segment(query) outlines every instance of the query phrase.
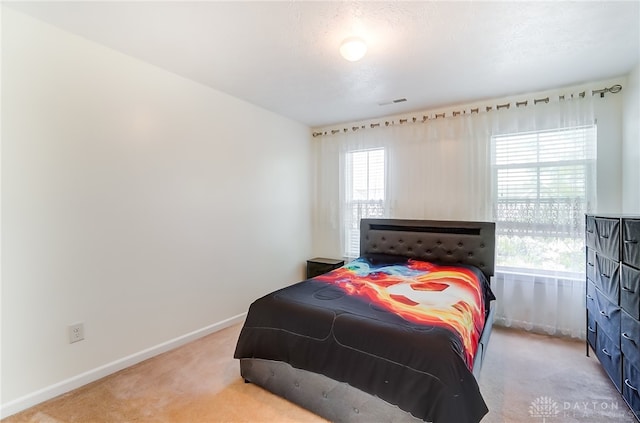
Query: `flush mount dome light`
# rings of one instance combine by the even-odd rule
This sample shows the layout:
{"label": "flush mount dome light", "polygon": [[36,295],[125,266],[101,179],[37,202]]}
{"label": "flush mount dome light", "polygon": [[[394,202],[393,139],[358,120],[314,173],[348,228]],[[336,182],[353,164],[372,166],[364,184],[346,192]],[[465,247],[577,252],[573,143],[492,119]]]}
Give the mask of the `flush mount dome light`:
{"label": "flush mount dome light", "polygon": [[343,41],[340,47],[340,53],[346,60],[351,61],[357,61],[361,59],[365,54],[367,50],[367,46],[365,42],[361,38],[357,37],[349,37]]}

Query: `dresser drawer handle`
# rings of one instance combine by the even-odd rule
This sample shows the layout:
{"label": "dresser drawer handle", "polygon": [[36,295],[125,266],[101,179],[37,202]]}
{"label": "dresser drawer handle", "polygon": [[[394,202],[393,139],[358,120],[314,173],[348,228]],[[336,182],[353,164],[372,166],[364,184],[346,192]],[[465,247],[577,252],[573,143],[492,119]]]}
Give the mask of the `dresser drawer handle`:
{"label": "dresser drawer handle", "polygon": [[610,276],[604,273],[601,273],[600,276],[605,278],[610,279]]}
{"label": "dresser drawer handle", "polygon": [[593,267],[594,267],[594,264],[590,262],[587,262],[588,266]]}
{"label": "dresser drawer handle", "polygon": [[623,286],[622,289],[622,290],[626,292],[630,292],[632,293],[636,291],[633,290]]}
{"label": "dresser drawer handle", "polygon": [[612,356],[607,350],[607,349],[604,348],[603,347],[602,352],[609,357],[613,357]]}
{"label": "dresser drawer handle", "polygon": [[628,378],[627,377],[624,381],[625,385],[626,385],[631,389],[637,392],[638,390],[637,388],[632,385],[631,384]]}
{"label": "dresser drawer handle", "polygon": [[594,230],[587,230],[586,232],[590,234],[593,234],[594,232]]}
{"label": "dresser drawer handle", "polygon": [[634,343],[635,345],[635,343],[634,339],[630,337],[627,333],[623,332],[622,332],[621,336],[625,339],[630,341]]}
{"label": "dresser drawer handle", "polygon": [[600,311],[600,314],[605,317],[608,318],[610,317],[606,314],[606,312],[604,311]]}
{"label": "dresser drawer handle", "polygon": [[586,297],[587,299],[592,300],[594,299],[591,295],[587,294]]}
{"label": "dresser drawer handle", "polygon": [[600,238],[608,239],[609,237],[609,235],[600,235]]}
{"label": "dresser drawer handle", "polygon": [[588,326],[588,331],[595,333],[596,332],[595,328],[592,328]]}
{"label": "dresser drawer handle", "polygon": [[639,242],[636,240],[624,240],[624,243],[631,244],[636,244]]}

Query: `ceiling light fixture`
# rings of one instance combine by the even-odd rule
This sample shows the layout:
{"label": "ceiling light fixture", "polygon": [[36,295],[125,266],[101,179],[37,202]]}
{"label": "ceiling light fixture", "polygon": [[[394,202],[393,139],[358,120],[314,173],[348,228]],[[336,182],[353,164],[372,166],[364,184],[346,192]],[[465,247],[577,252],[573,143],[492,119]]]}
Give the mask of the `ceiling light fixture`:
{"label": "ceiling light fixture", "polygon": [[357,37],[350,37],[345,39],[342,43],[340,47],[340,53],[346,60],[351,61],[357,61],[361,59],[365,54],[367,50],[367,46],[365,42],[361,38]]}

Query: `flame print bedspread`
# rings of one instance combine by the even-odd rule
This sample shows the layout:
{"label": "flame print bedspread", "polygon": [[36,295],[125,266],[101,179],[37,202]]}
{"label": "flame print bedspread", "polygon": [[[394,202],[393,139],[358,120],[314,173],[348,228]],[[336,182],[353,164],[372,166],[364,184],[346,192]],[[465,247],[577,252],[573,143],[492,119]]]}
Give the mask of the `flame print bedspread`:
{"label": "flame print bedspread", "polygon": [[472,369],[473,360],[483,328],[485,311],[483,296],[483,284],[476,273],[468,268],[436,265],[428,262],[409,260],[402,264],[393,264],[373,265],[367,260],[361,258],[333,272],[319,276],[315,279],[340,287],[349,295],[360,297],[413,323],[437,326],[451,330],[457,334],[464,346],[463,353],[467,366]]}
{"label": "flame print bedspread", "polygon": [[493,296],[485,277],[478,269],[468,266],[444,266],[392,256],[371,256],[361,258],[331,272],[274,292],[254,302],[251,306],[236,348],[235,358],[257,358],[287,362],[294,367],[322,374],[377,396],[426,421],[441,422],[478,422],[488,411],[471,370],[485,319],[485,309]]}

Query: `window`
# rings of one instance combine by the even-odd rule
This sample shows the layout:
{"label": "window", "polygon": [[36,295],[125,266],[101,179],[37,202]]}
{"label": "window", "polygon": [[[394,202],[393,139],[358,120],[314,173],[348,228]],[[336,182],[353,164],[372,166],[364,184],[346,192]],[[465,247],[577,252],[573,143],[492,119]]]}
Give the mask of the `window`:
{"label": "window", "polygon": [[385,149],[375,149],[354,151],[346,153],[345,192],[345,212],[344,216],[345,242],[345,255],[350,258],[359,256],[360,232],[360,219],[369,218],[384,217],[386,213],[385,200]]}
{"label": "window", "polygon": [[595,176],[595,162],[596,126],[586,126],[563,129],[493,136],[494,217],[496,221],[497,266],[542,271],[558,271],[583,272],[584,215],[590,205],[594,189],[592,181]]}

